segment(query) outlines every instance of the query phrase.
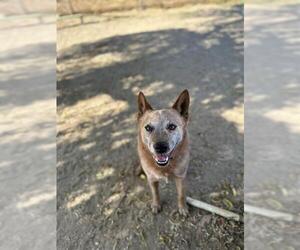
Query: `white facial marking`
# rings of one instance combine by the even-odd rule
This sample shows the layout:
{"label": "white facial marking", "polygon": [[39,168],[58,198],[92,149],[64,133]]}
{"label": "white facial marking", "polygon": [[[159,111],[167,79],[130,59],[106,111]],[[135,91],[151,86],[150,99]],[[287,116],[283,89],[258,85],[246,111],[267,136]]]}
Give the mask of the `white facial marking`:
{"label": "white facial marking", "polygon": [[[173,151],[177,145],[181,142],[183,135],[183,131],[182,127],[183,125],[181,119],[174,114],[166,110],[158,110],[152,112],[145,120],[143,124],[142,131],[142,139],[143,143],[147,146],[149,150],[155,157],[156,153],[153,147],[155,143],[159,141],[163,141],[168,142],[170,150],[167,154]],[[173,123],[177,126],[175,130],[171,131],[168,130],[167,127],[169,123]],[[149,124],[155,129],[151,132],[146,131],[144,127]]]}
{"label": "white facial marking", "polygon": [[170,150],[172,151],[176,146],[182,139],[182,132],[183,132],[180,127],[178,127],[173,131],[171,133],[169,145],[170,145]]}

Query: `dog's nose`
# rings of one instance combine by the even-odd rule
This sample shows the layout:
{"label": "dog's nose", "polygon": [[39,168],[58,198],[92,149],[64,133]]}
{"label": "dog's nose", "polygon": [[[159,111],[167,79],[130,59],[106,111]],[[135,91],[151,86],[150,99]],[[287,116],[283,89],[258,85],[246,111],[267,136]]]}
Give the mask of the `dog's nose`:
{"label": "dog's nose", "polygon": [[154,144],[154,149],[156,153],[162,154],[168,152],[169,148],[169,146],[167,142],[158,142]]}

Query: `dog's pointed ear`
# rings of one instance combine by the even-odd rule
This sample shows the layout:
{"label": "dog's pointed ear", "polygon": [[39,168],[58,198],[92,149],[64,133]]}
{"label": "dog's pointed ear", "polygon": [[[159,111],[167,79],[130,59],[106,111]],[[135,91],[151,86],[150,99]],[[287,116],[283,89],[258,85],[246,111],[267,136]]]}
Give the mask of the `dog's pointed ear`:
{"label": "dog's pointed ear", "polygon": [[138,118],[139,118],[148,110],[153,110],[153,109],[149,103],[147,101],[145,95],[141,92],[139,92],[138,99],[138,110],[139,108],[138,114]]}
{"label": "dog's pointed ear", "polygon": [[178,111],[179,113],[184,119],[188,120],[189,113],[189,109],[190,99],[189,93],[187,89],[185,89],[178,97],[173,106],[171,107],[174,109]]}

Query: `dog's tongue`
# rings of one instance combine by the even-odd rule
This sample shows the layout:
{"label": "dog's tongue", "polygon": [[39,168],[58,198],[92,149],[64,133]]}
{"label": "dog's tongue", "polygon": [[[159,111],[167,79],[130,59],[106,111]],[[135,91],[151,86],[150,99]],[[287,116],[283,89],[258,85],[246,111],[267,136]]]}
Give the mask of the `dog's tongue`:
{"label": "dog's tongue", "polygon": [[157,163],[157,164],[162,165],[163,165],[163,166],[167,164],[169,160],[169,157],[168,156],[163,154],[158,154],[160,155],[156,155],[155,159]]}
{"label": "dog's tongue", "polygon": [[167,155],[157,155],[156,157],[157,161],[162,162],[163,162],[167,161],[168,157]]}

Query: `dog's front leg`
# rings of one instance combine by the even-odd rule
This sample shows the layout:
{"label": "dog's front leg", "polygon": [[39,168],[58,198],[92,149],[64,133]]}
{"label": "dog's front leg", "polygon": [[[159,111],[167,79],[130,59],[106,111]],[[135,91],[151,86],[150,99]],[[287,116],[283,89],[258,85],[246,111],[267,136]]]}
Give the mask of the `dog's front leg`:
{"label": "dog's front leg", "polygon": [[151,190],[152,196],[152,201],[151,208],[153,213],[156,214],[161,210],[160,201],[159,192],[158,187],[159,189],[159,182],[157,181],[153,181],[149,180],[148,182]]}
{"label": "dog's front leg", "polygon": [[178,197],[178,210],[181,215],[186,216],[188,215],[188,209],[186,204],[185,187],[185,180],[186,179],[182,178],[175,177],[175,180]]}

